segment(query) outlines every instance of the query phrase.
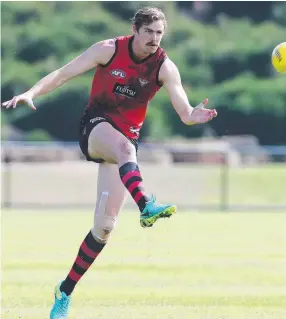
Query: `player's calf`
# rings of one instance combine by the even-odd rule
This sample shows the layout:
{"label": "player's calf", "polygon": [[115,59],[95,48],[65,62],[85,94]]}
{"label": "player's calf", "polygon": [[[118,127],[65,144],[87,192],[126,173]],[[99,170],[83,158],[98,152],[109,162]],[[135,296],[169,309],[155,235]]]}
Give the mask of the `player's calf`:
{"label": "player's calf", "polygon": [[106,244],[109,238],[111,233],[115,226],[116,222],[116,217],[118,214],[118,212],[106,211],[107,203],[109,197],[109,193],[107,192],[103,192],[100,198],[97,211],[95,212],[94,225],[92,230],[91,231],[95,239],[99,242],[103,244]]}
{"label": "player's calf", "polygon": [[144,188],[143,181],[139,168],[136,162],[128,162],[119,167],[119,172],[122,182],[129,192],[138,206],[138,207],[141,213],[144,209],[146,204],[149,200],[149,198],[146,193]]}
{"label": "player's calf", "polygon": [[66,293],[67,297],[71,294],[75,287],[75,286],[92,264],[96,258],[100,253],[106,244],[112,230],[114,228],[116,219],[112,216],[109,216],[106,211],[106,207],[109,194],[108,192],[103,192],[99,200],[98,210],[95,213],[94,225],[92,230],[88,234],[81,245],[76,259],[69,274],[62,284],[60,288],[61,291]]}

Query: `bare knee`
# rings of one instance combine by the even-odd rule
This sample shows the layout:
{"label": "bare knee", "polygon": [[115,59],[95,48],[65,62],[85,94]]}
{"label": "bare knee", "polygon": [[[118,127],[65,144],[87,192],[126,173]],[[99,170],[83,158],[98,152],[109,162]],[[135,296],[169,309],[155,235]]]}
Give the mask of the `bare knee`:
{"label": "bare knee", "polygon": [[126,139],[127,140],[122,141],[118,146],[118,152],[117,156],[118,158],[118,162],[124,161],[122,162],[124,162],[129,160],[133,162],[136,157],[136,150],[133,144]]}

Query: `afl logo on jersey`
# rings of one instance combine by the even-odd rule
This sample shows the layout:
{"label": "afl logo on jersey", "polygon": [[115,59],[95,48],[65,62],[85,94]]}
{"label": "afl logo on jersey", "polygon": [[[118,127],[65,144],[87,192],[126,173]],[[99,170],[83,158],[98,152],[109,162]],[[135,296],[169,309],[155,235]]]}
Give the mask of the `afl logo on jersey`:
{"label": "afl logo on jersey", "polygon": [[111,70],[111,72],[110,72],[112,76],[114,76],[116,78],[124,78],[126,77],[126,73],[123,71],[119,69],[113,69],[115,70]]}

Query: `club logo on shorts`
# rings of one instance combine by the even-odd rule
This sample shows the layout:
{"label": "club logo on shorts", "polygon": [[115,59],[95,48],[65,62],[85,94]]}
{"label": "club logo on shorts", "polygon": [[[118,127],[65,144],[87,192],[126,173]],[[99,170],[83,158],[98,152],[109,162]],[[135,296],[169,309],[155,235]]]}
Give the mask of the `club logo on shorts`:
{"label": "club logo on shorts", "polygon": [[126,73],[123,71],[119,69],[114,69],[113,71],[112,69],[110,73],[113,77],[118,78],[124,78],[126,77]]}
{"label": "club logo on shorts", "polygon": [[136,97],[137,93],[135,89],[127,85],[122,85],[118,83],[116,83],[113,89],[113,93],[116,94],[127,97],[127,98],[134,99]]}
{"label": "club logo on shorts", "polygon": [[149,83],[149,81],[145,79],[141,78],[138,78],[139,84],[140,82],[141,87],[143,87]]}
{"label": "club logo on shorts", "polygon": [[129,131],[134,134],[138,136],[139,134],[140,128],[138,128],[130,127]]}

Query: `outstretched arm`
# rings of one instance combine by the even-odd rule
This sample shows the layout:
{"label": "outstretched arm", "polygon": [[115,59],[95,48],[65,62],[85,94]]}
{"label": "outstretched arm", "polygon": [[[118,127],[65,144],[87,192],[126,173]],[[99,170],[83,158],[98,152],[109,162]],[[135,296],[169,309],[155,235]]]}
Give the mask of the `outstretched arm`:
{"label": "outstretched arm", "polygon": [[164,85],[170,97],[173,106],[176,111],[180,117],[183,123],[189,125],[201,123],[205,123],[209,121],[214,117],[217,116],[216,110],[206,109],[203,107],[208,103],[208,99],[206,99],[201,103],[195,107],[192,107],[189,102],[188,98],[184,89],[181,82],[181,78],[178,69],[174,63],[168,58],[163,64],[160,70],[159,75],[159,79]]}
{"label": "outstretched arm", "polygon": [[33,103],[33,99],[39,96],[47,93],[54,90],[60,86],[64,83],[77,76],[84,73],[100,64],[106,64],[112,56],[115,50],[115,45],[114,40],[106,40],[94,44],[83,53],[67,64],[61,68],[54,71],[43,78],[30,89],[26,92],[20,95],[14,97],[10,100],[3,103],[2,105],[7,108],[11,107],[16,108],[17,103],[21,101],[29,105],[32,109],[36,109]]}

